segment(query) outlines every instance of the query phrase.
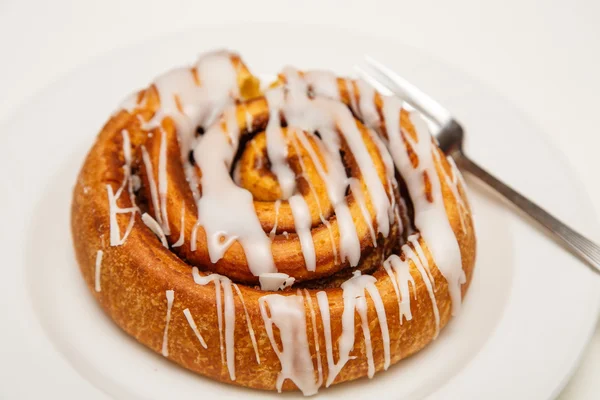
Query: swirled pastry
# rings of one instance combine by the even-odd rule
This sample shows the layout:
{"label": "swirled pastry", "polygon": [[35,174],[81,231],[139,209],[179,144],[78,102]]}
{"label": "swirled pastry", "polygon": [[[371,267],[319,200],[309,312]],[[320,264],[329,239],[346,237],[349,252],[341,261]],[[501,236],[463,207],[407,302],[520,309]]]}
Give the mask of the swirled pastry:
{"label": "swirled pastry", "polygon": [[300,390],[308,396],[317,392],[320,387],[368,376],[426,347],[459,309],[472,275],[475,258],[475,236],[463,181],[454,163],[439,150],[422,117],[396,97],[385,97],[361,80],[339,78],[328,72],[285,69],[265,91],[236,54],[220,51],[203,55],[195,65],[168,72],[126,100],[102,129],[83,166],[74,190],[71,222],[76,255],[83,277],[103,309],[123,330],[148,347],[188,369],[220,381],[266,390]]}

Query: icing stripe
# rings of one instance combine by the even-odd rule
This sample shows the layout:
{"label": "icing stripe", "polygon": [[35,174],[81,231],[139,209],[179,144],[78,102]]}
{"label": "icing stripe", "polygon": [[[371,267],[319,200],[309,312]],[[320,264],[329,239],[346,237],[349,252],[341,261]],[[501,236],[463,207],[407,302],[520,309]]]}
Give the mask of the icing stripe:
{"label": "icing stripe", "polygon": [[360,184],[357,179],[350,179],[350,184],[351,192],[357,202],[361,211],[363,218],[369,229],[369,230],[373,245],[376,249],[377,245],[377,240],[375,232],[373,226],[370,213],[366,205],[365,200]]}
{"label": "icing stripe", "polygon": [[181,215],[180,228],[180,232],[178,240],[171,246],[173,247],[179,247],[183,245],[184,243],[184,226],[185,208],[185,204],[182,205]]}
{"label": "icing stripe", "polygon": [[[464,200],[460,194],[458,186],[459,182],[466,189],[466,185],[452,157],[448,156],[446,158],[450,166],[450,172],[446,173],[445,169],[441,168],[443,177],[455,200],[462,232],[466,232],[465,217],[468,213],[468,209]],[[432,152],[436,161],[441,165],[441,159],[438,151],[434,150]]]}
{"label": "icing stripe", "polygon": [[[281,364],[281,370],[277,378],[276,385],[277,390],[281,392],[284,380],[291,379],[306,397],[317,393],[318,387],[314,374],[314,368],[308,344],[306,319],[303,295],[295,295],[285,296],[277,294],[271,294],[259,297],[259,304],[266,331],[273,349]],[[278,327],[281,345],[280,349],[274,335],[273,326]]]}
{"label": "icing stripe", "polygon": [[[305,133],[300,130],[295,130],[295,136],[301,144],[310,157],[319,175],[324,182],[328,197],[334,209],[339,226],[341,256],[342,262],[349,258],[351,266],[356,266],[360,258],[360,245],[353,220],[348,209],[345,197],[345,193],[348,179],[340,156],[339,151],[332,153],[322,149],[321,153],[325,158],[327,165],[328,171],[326,171],[313,147],[308,140]],[[307,178],[317,202],[319,209],[321,220],[328,228],[331,240],[334,257],[334,262],[337,263],[337,253],[330,222],[324,219],[319,202],[317,194]],[[302,166],[303,170],[306,170],[300,156],[299,161]]]}
{"label": "icing stripe", "polygon": [[289,200],[289,204],[291,208],[294,219],[295,227],[296,232],[300,240],[307,271],[316,271],[316,256],[311,231],[311,218],[309,209],[304,198],[300,195],[294,195]]}
{"label": "icing stripe", "polygon": [[174,300],[174,290],[167,290],[166,293],[167,304],[167,308],[166,321],[163,336],[162,350],[162,354],[165,358],[169,356],[168,343],[168,331],[171,318],[171,312]]}
{"label": "icing stripe", "polygon": [[190,327],[193,331],[195,335],[204,349],[207,349],[207,345],[204,339],[200,333],[194,320],[188,308],[187,308],[183,310],[183,312]]}
{"label": "icing stripe", "polygon": [[269,120],[265,131],[266,137],[267,154],[271,164],[271,169],[276,176],[281,188],[283,199],[287,199],[293,194],[296,187],[295,176],[287,161],[288,151],[286,138],[281,127],[280,114],[280,108],[283,102],[283,91],[275,90],[265,92],[265,96],[269,107]]}
{"label": "icing stripe", "polygon": [[[250,271],[256,276],[266,272],[277,272],[271,251],[272,242],[264,231],[256,213],[254,207],[252,194],[247,190],[236,186],[229,173],[229,168],[235,154],[235,150],[230,144],[220,125],[216,124],[205,133],[194,150],[194,157],[202,172],[201,184],[203,193],[198,202],[198,224],[202,226],[206,233],[208,249],[211,262],[215,263],[221,259],[225,252],[234,241],[239,241],[243,248]],[[193,231],[192,245],[195,250],[195,230]],[[230,137],[239,134],[235,132],[228,132]]]}
{"label": "icing stripe", "polygon": [[142,153],[142,157],[145,167],[146,171],[146,175],[148,179],[154,213],[157,221],[162,226],[162,219],[160,210],[159,199],[156,183],[154,179],[152,164],[148,153],[145,147],[142,144],[141,149]]}
{"label": "icing stripe", "polygon": [[161,227],[158,222],[147,213],[142,214],[142,220],[147,227],[158,237],[164,247],[168,249],[168,243],[165,235]]}
{"label": "icing stripe", "polygon": [[334,362],[331,332],[331,324],[327,294],[323,291],[317,292],[317,299],[321,314],[326,345],[328,368],[328,375],[326,383],[326,387],[330,386],[347,362],[351,359],[350,353],[355,347],[355,334],[354,315],[357,311],[360,317],[364,335],[367,360],[369,366],[368,374],[371,378],[374,373],[374,365],[370,334],[366,311],[367,305],[364,291],[367,290],[375,306],[380,326],[384,351],[384,369],[388,368],[390,364],[390,343],[387,319],[381,298],[375,283],[377,279],[370,275],[361,275],[360,271],[355,271],[354,276],[342,284],[344,307],[341,320],[342,332],[338,340],[339,353],[337,362]]}
{"label": "icing stripe", "polygon": [[[415,215],[415,225],[427,243],[436,265],[448,283],[448,288],[452,301],[452,315],[458,314],[461,304],[461,283],[463,276],[461,255],[459,246],[447,216],[441,190],[441,186],[433,158],[432,139],[422,118],[414,112],[409,115],[417,136],[416,140],[412,139],[410,135],[400,131],[400,115],[402,103],[398,98],[389,97],[384,99],[383,112],[388,138],[388,147],[398,170],[404,179],[414,207]],[[408,143],[418,160],[417,167],[413,166],[412,161],[404,141]],[[423,176],[428,176],[428,188]]]}
{"label": "icing stripe", "polygon": [[98,250],[96,255],[95,266],[95,291],[97,292],[101,292],[101,270],[102,264],[103,252],[102,250]]}
{"label": "icing stripe", "polygon": [[278,223],[279,212],[281,203],[281,200],[276,200],[275,205],[275,221],[272,229],[269,234],[270,239],[273,240],[276,234]]}
{"label": "icing stripe", "polygon": [[391,255],[383,264],[384,268],[390,277],[395,292],[398,299],[400,325],[403,325],[403,318],[408,321],[412,320],[412,314],[410,304],[411,299],[410,298],[409,281],[412,285],[414,294],[416,300],[415,282],[410,273],[410,266],[408,262],[401,260],[399,256],[395,255]]}
{"label": "icing stripe", "polygon": [[237,284],[233,283],[232,284],[242,304],[244,311],[246,319],[248,330],[254,350],[256,358],[257,363],[260,364],[260,359],[256,340],[255,335],[249,315],[244,301],[243,296]]}
{"label": "icing stripe", "polygon": [[[217,274],[212,274],[205,276],[201,276],[197,267],[192,268],[193,278],[196,284],[203,285],[213,282],[215,286],[215,292],[217,316],[219,330],[220,346],[222,363],[227,366],[231,381],[236,381],[235,368],[234,340],[235,320],[235,306],[232,289],[232,283],[230,279],[224,276]],[[223,299],[221,296],[221,288],[223,292]]]}
{"label": "icing stripe", "polygon": [[161,226],[165,235],[170,235],[170,230],[167,212],[167,192],[168,188],[167,179],[167,157],[166,132],[162,129],[160,129],[161,138],[159,154],[158,177],[158,185],[160,209],[155,212],[161,214]]}
{"label": "icing stripe", "polygon": [[310,294],[307,289],[304,289],[304,295],[306,298],[311,314],[311,320],[313,335],[313,340],[315,348],[317,363],[318,374],[317,387],[321,386],[323,382],[323,373],[318,334],[317,329],[316,317],[312,300]]}
{"label": "icing stripe", "polygon": [[425,255],[423,250],[418,241],[418,235],[412,235],[406,239],[411,244],[412,244],[414,249],[418,256],[421,261],[421,263],[427,273],[428,276],[435,290],[435,281],[429,265],[428,259]]}
{"label": "icing stripe", "polygon": [[[123,142],[123,154],[125,162],[123,166],[123,180],[115,195],[111,185],[107,185],[107,190],[109,206],[110,246],[116,246],[123,245],[126,241],[133,228],[135,221],[135,213],[139,211],[135,203],[135,197],[133,191],[133,183],[131,172],[131,145],[128,131],[124,129],[121,131]],[[124,235],[121,237],[120,229],[116,215],[122,213],[131,213],[129,221]],[[121,208],[116,204],[126,186],[128,189],[130,200],[133,206],[128,208]]]}
{"label": "icing stripe", "polygon": [[[338,264],[338,253],[331,225],[329,221],[325,219],[317,192],[309,176],[306,172],[307,170],[301,156],[297,158],[303,172],[301,176],[306,181],[315,200],[319,214],[320,221],[325,225],[328,231],[331,243],[333,255],[334,255],[334,264]],[[300,154],[297,141],[300,137],[306,139],[303,131],[295,131],[295,140],[291,141],[297,153]],[[320,165],[320,161],[311,156],[314,166]],[[312,149],[309,143],[309,155]],[[303,143],[305,147],[307,146]]]}
{"label": "icing stripe", "polygon": [[[440,326],[440,320],[439,311],[432,282],[430,280],[428,274],[424,268],[420,258],[412,249],[409,245],[403,245],[402,250],[406,256],[412,260],[421,275],[424,282],[430,298],[432,305],[433,312],[434,316],[435,328],[434,339],[438,337]],[[414,240],[410,242],[416,247],[420,247],[418,241]]]}
{"label": "icing stripe", "polygon": [[117,219],[117,214],[116,210],[117,208],[115,196],[111,185],[107,184],[106,186],[108,198],[109,208],[110,245],[113,246],[117,246],[120,241],[120,236],[119,227]]}

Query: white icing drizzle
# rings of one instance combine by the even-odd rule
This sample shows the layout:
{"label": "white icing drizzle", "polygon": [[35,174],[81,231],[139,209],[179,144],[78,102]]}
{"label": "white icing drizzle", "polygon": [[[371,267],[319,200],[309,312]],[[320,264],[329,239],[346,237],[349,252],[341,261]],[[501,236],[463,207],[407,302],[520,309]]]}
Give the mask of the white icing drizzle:
{"label": "white icing drizzle", "polygon": [[264,273],[259,276],[260,287],[264,291],[272,291],[283,290],[288,287],[292,286],[295,280],[296,279],[284,273]]}
{"label": "white icing drizzle", "polygon": [[[394,211],[395,216],[395,220],[397,224],[399,233],[403,233],[404,229],[404,224],[402,218],[401,218],[399,210],[401,206],[399,203],[395,208]],[[399,239],[402,240],[402,236],[401,235]]]}
{"label": "white icing drizzle", "polygon": [[141,187],[141,180],[139,176],[137,175],[132,175],[131,177],[132,187],[133,191],[138,191]]}
{"label": "white icing drizzle", "polygon": [[418,256],[432,284],[435,290],[435,280],[430,268],[428,260],[424,253],[424,252],[418,241],[418,235],[412,235],[407,238],[408,242],[413,245],[414,249]]}
{"label": "white icing drizzle", "polygon": [[198,186],[198,180],[194,166],[190,164],[188,160],[185,160],[183,163],[186,180],[192,192],[195,203],[200,199],[200,192]]}
{"label": "white icing drizzle", "polygon": [[158,189],[160,202],[161,224],[162,229],[166,235],[170,235],[170,230],[167,212],[167,192],[168,188],[167,183],[167,157],[166,132],[162,129],[160,129],[161,138],[159,154],[158,177]]}
{"label": "white icing drizzle", "polygon": [[279,212],[280,208],[281,202],[280,200],[276,200],[274,207],[275,207],[275,221],[272,229],[269,234],[270,239],[273,240],[276,234],[278,223]]}
{"label": "white icing drizzle", "polygon": [[260,359],[256,340],[254,331],[252,325],[245,303],[243,296],[237,284],[232,283],[232,285],[236,291],[237,295],[241,302],[243,307],[246,319],[248,331],[251,339],[255,354],[257,363],[260,364]]}
{"label": "white icing drizzle", "polygon": [[161,227],[157,221],[151,216],[147,213],[142,214],[142,220],[147,227],[158,237],[164,247],[168,249],[168,243],[165,235]]}
{"label": "white icing drizzle", "polygon": [[[391,203],[391,207],[387,210],[391,213],[394,207],[395,199],[394,193],[391,191],[398,186],[396,181],[394,163],[392,157],[389,152],[381,138],[372,128],[368,128],[367,133],[368,131],[369,136],[377,148],[381,159],[385,167],[388,186],[389,193],[388,193]],[[394,218],[390,214],[390,219]]]}
{"label": "white icing drizzle", "polygon": [[399,200],[399,213],[401,210],[402,214],[403,215],[400,216],[404,218],[400,220],[402,221],[408,221],[409,223],[407,225],[403,225],[402,227],[402,231],[405,232],[407,236],[409,236],[417,232],[415,230],[410,223],[408,214],[408,208],[406,202],[404,198],[400,197]]}
{"label": "white icing drizzle", "polygon": [[380,122],[380,117],[375,104],[375,92],[374,88],[363,80],[360,79],[355,81],[360,94],[359,101],[359,114],[365,125],[369,126],[375,129]]}
{"label": "white icing drizzle", "polygon": [[184,243],[184,226],[185,208],[185,204],[182,205],[182,206],[180,222],[180,232],[178,240],[171,246],[173,247],[179,247],[183,245]]}
{"label": "white icing drizzle", "polygon": [[[235,148],[231,146],[220,125],[216,124],[206,132],[194,150],[194,156],[202,172],[202,196],[198,202],[198,224],[204,227],[207,237],[207,243],[211,262],[216,263],[235,240],[239,241],[244,250],[250,271],[256,276],[266,272],[276,272],[271,249],[271,241],[263,230],[254,208],[252,193],[247,190],[236,186],[229,174],[229,168],[235,154]],[[228,137],[237,137],[239,131],[232,132],[232,127],[228,127]],[[195,249],[195,230],[194,228],[192,243]]]}
{"label": "white icing drizzle", "polygon": [[355,308],[360,317],[361,323],[365,345],[365,350],[367,357],[368,373],[368,377],[371,378],[373,377],[375,372],[373,354],[372,346],[367,313],[368,307],[365,296],[360,297],[356,298],[356,303]]}
{"label": "white icing drizzle", "polygon": [[[234,168],[233,173],[233,181],[234,181],[236,185],[240,186],[242,185],[241,176],[241,163],[237,163]],[[254,147],[254,143],[252,146]]]}
{"label": "white icing drizzle", "polygon": [[440,317],[434,288],[430,279],[427,271],[423,266],[423,262],[419,255],[424,253],[418,241],[418,235],[413,235],[408,239],[415,249],[416,254],[408,244],[402,246],[401,250],[408,259],[412,260],[420,274],[424,282],[430,298],[432,305],[435,323],[435,328],[434,339],[438,337],[440,326]]}
{"label": "white icing drizzle", "polygon": [[376,249],[377,245],[377,240],[375,232],[373,226],[370,214],[366,206],[365,200],[359,181],[354,178],[349,180],[351,192],[361,211],[363,218],[369,229],[369,230],[373,245]]}
{"label": "white icing drizzle", "polygon": [[190,237],[190,250],[192,251],[196,251],[197,247],[197,233],[198,229],[200,226],[200,222],[198,221],[194,224]]}
{"label": "white icing drizzle", "polygon": [[[303,171],[301,177],[303,177],[307,183],[316,203],[321,223],[327,228],[331,243],[333,255],[334,255],[334,264],[338,264],[338,253],[331,224],[324,216],[317,192],[308,174],[306,174],[306,165],[300,156],[298,161]],[[303,146],[306,146],[308,142],[305,137],[305,133],[301,131],[294,131],[294,135],[295,139],[291,141],[297,153],[300,154],[300,151],[298,147],[297,141],[301,136],[304,142]],[[314,153],[310,147],[311,156],[314,163],[319,161],[315,161]]]}
{"label": "white icing drizzle", "polygon": [[249,111],[246,104],[244,102],[245,112],[246,132],[252,132],[253,128],[253,117],[251,113]]}
{"label": "white icing drizzle", "polygon": [[[349,96],[350,108],[365,125],[374,129],[378,126],[380,119],[375,103],[375,92],[374,88],[362,79],[358,79],[354,80],[350,79],[345,79],[345,85]],[[358,89],[358,104],[355,98],[357,98],[353,83],[354,82]]]}
{"label": "white icing drizzle", "polygon": [[168,331],[171,318],[171,312],[174,300],[174,290],[166,290],[167,308],[166,321],[163,336],[162,350],[162,354],[165,358],[169,356],[168,341]]}
{"label": "white icing drizzle", "polygon": [[193,331],[195,335],[204,349],[207,349],[207,345],[204,339],[199,331],[191,313],[187,307],[183,312],[190,327]]}
{"label": "white icing drizzle", "polygon": [[110,246],[117,246],[121,240],[120,235],[120,230],[117,219],[117,214],[118,206],[116,203],[116,199],[111,185],[107,183],[106,187],[108,196],[109,210],[110,241]]}
{"label": "white icing drizzle", "polygon": [[[197,126],[207,126],[213,123],[224,107],[232,102],[231,95],[237,95],[239,91],[236,80],[237,75],[230,58],[232,54],[224,51],[216,51],[204,54],[192,68],[184,67],[172,70],[158,77],[154,82],[160,98],[160,108],[146,127],[151,128],[160,126],[162,119],[168,116],[173,119],[177,127],[180,137],[184,143],[192,140]],[[200,86],[196,83],[193,70],[195,70],[200,80]]]}
{"label": "white icing drizzle", "polygon": [[[286,77],[288,91],[283,105],[279,107],[284,113],[288,126],[298,131],[319,132],[326,151],[322,152],[327,164],[327,171],[323,168],[311,146],[301,134],[296,135],[311,157],[320,176],[326,183],[327,192],[340,225],[340,232],[342,259],[349,258],[351,265],[357,265],[360,255],[360,250],[356,236],[354,224],[348,210],[345,199],[345,192],[348,182],[340,155],[341,143],[338,134],[341,134],[353,155],[364,179],[372,202],[375,207],[378,232],[386,236],[389,232],[390,216],[390,203],[384,186],[380,180],[373,162],[351,112],[342,104],[330,98],[322,97],[311,99],[307,97],[307,82],[294,69],[288,68],[284,72]],[[310,86],[314,93],[336,98],[340,96],[337,90],[332,91],[334,79],[326,75],[316,75],[310,78]],[[271,91],[284,90],[281,88],[276,88]]]}
{"label": "white icing drizzle", "polygon": [[356,101],[356,94],[354,90],[353,81],[352,79],[346,79],[345,78],[344,83],[348,92],[350,107],[354,114],[359,115],[360,115],[360,110]]}
{"label": "white icing drizzle", "polygon": [[[157,78],[154,83],[160,99],[160,107],[151,120],[143,124],[144,129],[159,128],[164,117],[171,117],[176,125],[182,153],[182,160],[186,160],[191,147],[202,173],[203,197],[199,195],[193,169],[188,161],[184,162],[186,177],[198,203],[199,226],[203,226],[207,234],[209,253],[212,262],[218,261],[230,245],[237,239],[242,244],[251,271],[256,275],[265,272],[276,272],[270,249],[271,244],[261,228],[252,203],[252,197],[249,192],[236,186],[229,175],[228,170],[235,152],[230,143],[237,145],[239,132],[231,121],[235,116],[233,108],[227,114],[227,108],[234,104],[232,99],[239,96],[236,71],[231,60],[232,53],[220,51],[203,55],[195,66],[175,69]],[[223,132],[217,123],[198,140],[194,139],[196,126],[209,127],[224,110],[228,119],[227,132]],[[150,187],[157,220],[168,234],[168,228],[165,224],[166,216],[161,210],[155,185],[152,178]],[[166,179],[161,179],[159,170],[159,193],[166,185]],[[149,177],[153,175],[148,167],[149,158],[143,154]],[[196,244],[194,239],[190,245],[195,250]]]}
{"label": "white icing drizzle", "polygon": [[123,166],[124,174],[124,178],[120,188],[117,192],[116,196],[119,197],[127,184],[129,182],[129,178],[131,174],[131,147],[129,134],[127,130],[123,129],[121,132],[123,141],[123,154],[125,163]]}
{"label": "white icing drizzle", "polygon": [[[230,279],[224,276],[217,274],[211,274],[207,276],[201,276],[197,267],[192,268],[193,277],[196,284],[205,285],[214,281],[218,324],[220,335],[220,346],[222,363],[227,365],[231,381],[236,380],[235,369],[234,338],[235,324],[235,306],[232,289],[232,283]],[[225,347],[223,343],[223,335],[225,339]],[[221,289],[223,292],[223,299],[221,296]],[[226,354],[226,360],[224,354],[224,350]],[[224,326],[225,332],[222,331]]]}
{"label": "white icing drizzle", "polygon": [[[396,180],[394,176],[391,180],[388,176],[388,185],[389,191],[388,193],[390,197],[391,201],[391,206],[390,211],[394,213],[395,215],[396,211],[396,207],[397,209],[396,199],[394,191],[398,189],[398,185]],[[390,215],[390,219],[394,219],[395,217],[396,216]]]}
{"label": "white icing drizzle", "polygon": [[[109,208],[110,240],[110,246],[116,246],[123,245],[126,241],[132,230],[135,222],[135,213],[140,211],[135,202],[135,197],[133,191],[133,181],[131,171],[131,145],[128,131],[124,129],[121,132],[123,140],[123,154],[125,162],[123,166],[123,180],[115,195],[111,185],[107,185]],[[131,213],[129,221],[123,236],[121,237],[120,229],[116,215],[121,213]],[[118,201],[124,190],[127,187],[132,207],[126,208],[119,208]]]}
{"label": "white icing drizzle", "polygon": [[389,234],[390,220],[388,211],[390,204],[385,188],[380,180],[371,157],[368,152],[362,137],[350,112],[346,107],[340,104],[336,104],[337,112],[337,122],[340,129],[344,134],[345,139],[358,165],[370,194],[372,202],[376,211],[376,218],[378,222],[378,230],[385,238]]}
{"label": "white icing drizzle", "polygon": [[[318,334],[317,329],[316,316],[313,304],[312,299],[308,290],[304,288],[304,295],[308,304],[311,314],[311,319],[313,335],[313,340],[315,347],[316,356],[317,362],[318,374],[317,387],[321,387],[323,380],[323,373]],[[301,291],[298,291],[299,296]]]}
{"label": "white icing drizzle", "polygon": [[294,192],[296,188],[295,175],[287,161],[288,152],[287,139],[284,135],[281,127],[280,114],[280,106],[283,102],[284,92],[281,90],[266,91],[265,95],[269,108],[270,117],[265,131],[266,137],[266,145],[268,157],[271,162],[271,169],[276,176],[282,192],[283,199],[288,199]]}
{"label": "white icing drizzle", "polygon": [[141,149],[142,153],[142,157],[145,167],[146,171],[146,175],[148,179],[151,198],[152,203],[155,216],[158,223],[162,226],[162,222],[161,209],[159,203],[159,197],[156,182],[154,176],[152,164],[148,153],[146,148],[142,144]]}
{"label": "white icing drizzle", "polygon": [[[466,232],[465,216],[468,215],[468,209],[464,200],[460,194],[459,187],[459,183],[464,188],[466,188],[462,175],[458,169],[452,157],[448,156],[446,158],[451,168],[450,172],[447,174],[442,166],[442,174],[447,186],[450,190],[455,200],[462,232]],[[441,165],[441,160],[438,151],[433,150],[432,152],[436,161]]]}
{"label": "white icing drizzle", "polygon": [[308,86],[314,93],[318,93],[319,95],[327,97],[334,100],[339,100],[339,91],[337,83],[337,78],[333,72],[321,70],[313,70],[305,73],[303,77]]}
{"label": "white icing drizzle", "polygon": [[[142,127],[145,126],[146,122],[142,115],[140,114],[135,114],[135,116],[139,123],[141,128]],[[148,133],[148,137],[152,137],[152,134],[150,133]]]}
{"label": "white icing drizzle", "polygon": [[[340,234],[340,242],[342,262],[349,258],[351,266],[357,265],[360,255],[360,245],[353,220],[348,208],[345,197],[345,192],[348,179],[338,151],[334,153],[334,157],[327,157],[328,153],[324,147],[320,145],[321,153],[327,159],[329,170],[327,173],[321,162],[313,148],[309,142],[304,132],[300,130],[295,130],[295,136],[309,155],[320,177],[324,180],[328,195],[333,206],[340,226],[339,230]],[[306,179],[313,194],[318,207],[321,222],[327,227],[332,245],[332,249],[334,256],[334,263],[337,264],[338,256],[331,225],[324,217],[317,193],[307,175]],[[304,172],[306,169],[304,163],[301,158],[298,158]],[[297,146],[294,140],[294,144],[298,152]]]}
{"label": "white icing drizzle", "polygon": [[234,106],[229,106],[223,110],[223,111],[221,120],[225,122],[225,128],[224,132],[229,136],[230,143],[232,147],[237,148],[239,144],[239,138],[240,132],[237,121],[237,108]]}
{"label": "white icing drizzle", "polygon": [[123,236],[119,242],[119,245],[123,245],[129,236],[133,228],[135,221],[135,212],[139,211],[136,207],[136,210],[131,212],[131,217],[125,232]]}
{"label": "white icing drizzle", "polygon": [[[383,104],[383,113],[386,125],[388,137],[388,147],[392,155],[396,167],[404,178],[415,209],[415,225],[427,243],[435,261],[436,265],[448,283],[448,288],[452,301],[452,315],[458,314],[461,304],[461,283],[464,279],[460,249],[457,241],[446,214],[439,178],[436,171],[432,151],[432,141],[424,121],[417,113],[411,113],[410,117],[417,135],[417,141],[413,140],[408,133],[403,136],[410,145],[420,161],[415,169],[412,165],[406,147],[402,139],[400,129],[400,112],[403,104],[398,98],[386,97]],[[432,203],[427,199],[425,187],[424,174],[429,178]]]}
{"label": "white icing drizzle", "polygon": [[[315,380],[313,364],[308,342],[304,299],[302,295],[295,295],[285,296],[277,294],[272,294],[259,297],[259,304],[266,331],[273,349],[281,364],[281,370],[277,378],[276,385],[277,389],[280,393],[285,380],[289,379],[307,396],[317,393],[319,386]],[[282,345],[280,349],[273,332],[273,326],[277,326]]]}
{"label": "white icing drizzle", "polygon": [[303,254],[307,270],[312,271],[316,271],[316,257],[314,245],[311,232],[311,218],[310,211],[306,202],[301,195],[295,195],[289,198],[289,203],[294,219],[295,229],[300,241]]}
{"label": "white icing drizzle", "polygon": [[402,260],[398,255],[392,254],[383,264],[383,266],[390,278],[395,292],[398,299],[399,313],[399,319],[401,326],[403,322],[403,317],[408,321],[412,320],[412,314],[410,304],[410,298],[409,281],[412,285],[414,294],[416,300],[415,282],[410,272],[410,266],[408,262]]}
{"label": "white icing drizzle", "polygon": [[97,292],[101,292],[101,270],[102,264],[103,252],[102,250],[98,250],[96,255],[95,266],[95,291]]}
{"label": "white icing drizzle", "polygon": [[[124,241],[120,234],[120,228],[118,224],[117,215],[124,213],[134,213],[138,211],[138,207],[120,208],[117,203],[118,197],[115,195],[111,185],[106,184],[108,198],[109,208],[109,217],[110,239],[110,246],[117,246],[122,245]],[[132,230],[128,227],[126,234]],[[128,236],[124,236],[125,240]]]}
{"label": "white icing drizzle", "polygon": [[370,275],[361,275],[360,271],[355,271],[354,276],[342,284],[344,308],[341,321],[342,327],[342,333],[338,340],[339,355],[336,363],[333,358],[333,350],[329,304],[326,291],[317,292],[317,298],[323,323],[329,373],[326,382],[326,387],[330,386],[346,363],[351,359],[350,353],[355,346],[355,327],[354,323],[355,311],[359,314],[364,335],[368,366],[368,375],[370,379],[375,374],[369,327],[366,312],[367,306],[365,295],[365,289],[373,301],[381,329],[384,354],[384,370],[390,366],[390,340],[386,314],[382,299],[375,284],[376,278]]}

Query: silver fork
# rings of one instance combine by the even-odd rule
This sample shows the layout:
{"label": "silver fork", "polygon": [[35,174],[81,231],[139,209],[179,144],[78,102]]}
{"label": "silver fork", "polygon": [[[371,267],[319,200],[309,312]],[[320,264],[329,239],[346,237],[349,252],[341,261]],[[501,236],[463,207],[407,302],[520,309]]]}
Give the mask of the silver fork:
{"label": "silver fork", "polygon": [[463,149],[464,131],[462,127],[442,105],[384,65],[367,55],[366,59],[370,72],[355,67],[365,80],[376,86],[381,85],[408,103],[435,123],[439,127],[439,132],[436,136],[440,147],[446,154],[452,157],[459,168],[470,173],[494,189],[506,199],[528,215],[549,231],[554,238],[568,250],[584,261],[596,272],[600,274],[600,247],[553,216],[545,210],[495,177],[468,158]]}

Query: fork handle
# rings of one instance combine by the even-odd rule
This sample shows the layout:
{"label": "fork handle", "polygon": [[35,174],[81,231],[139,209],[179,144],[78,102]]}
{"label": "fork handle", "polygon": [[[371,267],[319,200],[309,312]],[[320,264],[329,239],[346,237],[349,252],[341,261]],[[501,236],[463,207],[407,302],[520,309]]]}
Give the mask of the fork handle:
{"label": "fork handle", "polygon": [[600,247],[553,216],[542,208],[495,177],[482,168],[462,153],[457,152],[452,155],[460,169],[465,170],[474,175],[499,193],[509,201],[523,211],[548,230],[555,239],[567,249],[587,263],[595,272],[600,274]]}

